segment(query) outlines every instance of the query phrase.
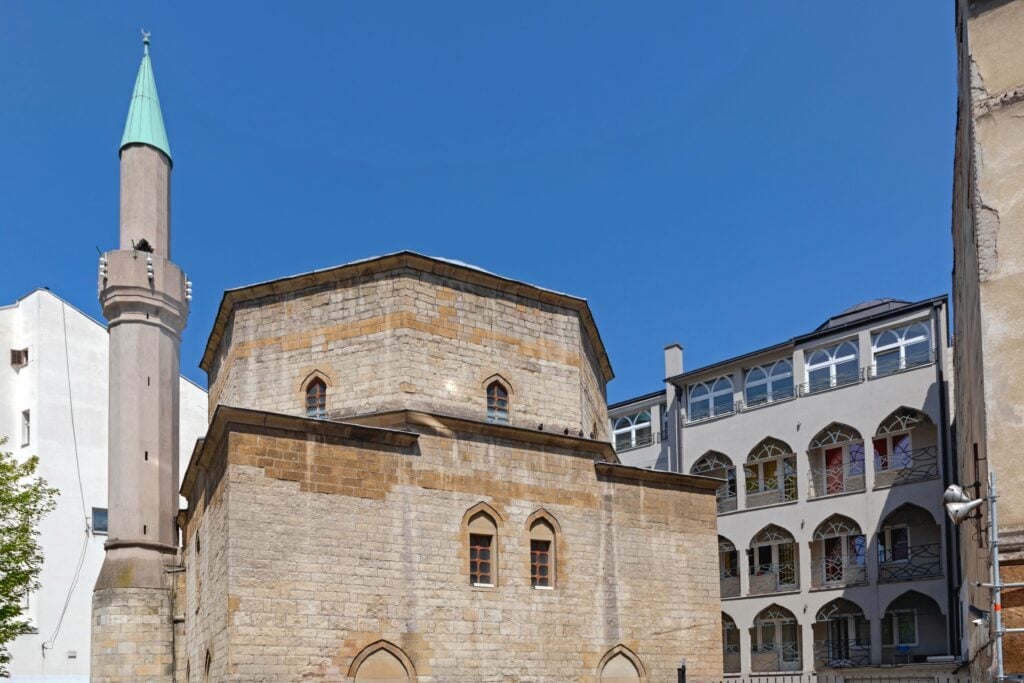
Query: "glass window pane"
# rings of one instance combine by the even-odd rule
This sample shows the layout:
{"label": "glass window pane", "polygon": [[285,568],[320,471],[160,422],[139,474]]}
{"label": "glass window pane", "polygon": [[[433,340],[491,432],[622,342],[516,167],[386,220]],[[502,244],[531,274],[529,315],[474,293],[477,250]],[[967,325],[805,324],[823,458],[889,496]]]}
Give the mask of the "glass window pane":
{"label": "glass window pane", "polygon": [[830,362],[830,356],[823,350],[817,350],[811,354],[808,360],[808,365],[816,365]]}
{"label": "glass window pane", "polygon": [[912,645],[917,642],[916,631],[915,617],[913,613],[904,612],[898,614],[898,633],[900,645]]}
{"label": "glass window pane", "polygon": [[914,367],[925,364],[930,363],[930,343],[926,340],[909,344],[905,347],[906,367]]}
{"label": "glass window pane", "polygon": [[766,379],[767,375],[763,369],[759,367],[750,370],[747,375],[747,382],[751,383],[764,381]]}
{"label": "glass window pane", "polygon": [[837,384],[845,384],[855,382],[858,378],[858,374],[859,368],[856,360],[850,360],[836,365],[836,376]]}
{"label": "glass window pane", "polygon": [[875,348],[881,348],[892,345],[898,344],[899,338],[895,332],[890,330],[883,333],[876,338],[874,345]]}
{"label": "glass window pane", "polygon": [[772,379],[771,386],[772,393],[771,400],[778,400],[791,397],[793,396],[793,380],[791,375],[786,377]]}
{"label": "glass window pane", "polygon": [[691,398],[698,398],[706,395],[710,392],[706,385],[700,384],[692,387],[690,394]]}
{"label": "glass window pane", "polygon": [[882,621],[882,639],[883,645],[893,645],[893,617],[890,613],[886,613]]}
{"label": "glass window pane", "polygon": [[709,417],[711,413],[710,400],[705,399],[701,401],[691,401],[689,415],[689,420],[694,420],[703,419]]}
{"label": "glass window pane", "polygon": [[892,374],[900,369],[900,356],[899,349],[892,350],[875,354],[876,374],[881,375]]}
{"label": "glass window pane", "polygon": [[731,392],[727,394],[714,397],[714,414],[719,415],[729,413],[733,411],[733,396]]}
{"label": "glass window pane", "polygon": [[748,386],[746,390],[746,401],[748,405],[757,405],[764,403],[768,400],[768,389],[767,385],[763,383],[755,386]]}
{"label": "glass window pane", "polygon": [[811,391],[816,391],[831,387],[831,377],[829,367],[825,367],[809,371],[809,382]]}

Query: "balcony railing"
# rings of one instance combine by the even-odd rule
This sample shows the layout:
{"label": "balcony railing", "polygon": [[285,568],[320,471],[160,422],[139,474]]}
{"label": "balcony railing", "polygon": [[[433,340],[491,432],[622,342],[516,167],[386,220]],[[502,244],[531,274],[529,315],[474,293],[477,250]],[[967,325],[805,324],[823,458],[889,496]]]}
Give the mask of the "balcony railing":
{"label": "balcony railing", "polygon": [[813,498],[865,490],[865,479],[863,463],[856,462],[820,468],[816,468],[809,471],[809,486],[808,497]]}
{"label": "balcony railing", "polygon": [[728,569],[724,570],[720,570],[720,594],[721,598],[736,597],[740,595],[740,577],[735,569]]}
{"label": "balcony railing", "polygon": [[[797,484],[795,476],[785,476],[781,480],[775,479],[765,482],[765,488],[747,489],[745,496],[747,509],[793,501],[797,500]],[[752,483],[759,484],[763,483],[756,480]]]}
{"label": "balcony railing", "polygon": [[839,668],[868,666],[871,662],[870,643],[865,641],[857,640],[823,640],[814,642],[815,656],[815,664],[817,668]]}
{"label": "balcony railing", "polygon": [[799,575],[798,568],[795,562],[783,562],[779,563],[764,564],[754,567],[749,578],[749,594],[754,595],[777,593],[791,591],[799,589]]}
{"label": "balcony railing", "polygon": [[798,390],[798,395],[803,396],[817,393],[840,387],[847,386],[863,382],[866,374],[864,368],[860,368],[855,372],[849,372],[837,373],[835,377],[812,380],[799,385]]}
{"label": "balcony railing", "polygon": [[729,416],[736,413],[739,402],[733,402],[726,405],[715,406],[707,410],[702,409],[686,415],[685,424],[689,425],[711,420],[717,418]]}
{"label": "balcony railing", "polygon": [[756,672],[774,672],[799,671],[801,667],[799,642],[783,642],[781,643],[768,643],[753,646],[751,650],[751,671]]}
{"label": "balcony railing", "polygon": [[937,577],[942,575],[940,545],[936,543],[923,545],[896,547],[887,549],[879,548],[879,582],[892,582]]}
{"label": "balcony railing", "polygon": [[937,352],[934,348],[925,353],[915,353],[899,358],[877,360],[868,368],[868,378],[873,379],[929,365],[935,362],[937,358]]}
{"label": "balcony railing", "polygon": [[617,453],[640,448],[657,443],[660,443],[667,440],[667,432],[652,432],[650,433],[636,436],[635,440],[628,443],[613,442]]}
{"label": "balcony railing", "polygon": [[811,565],[812,571],[812,587],[817,588],[843,587],[867,583],[867,573],[864,558],[850,557],[827,557],[813,560]]}
{"label": "balcony railing", "polygon": [[875,456],[875,474],[874,489],[936,479],[939,475],[937,447],[926,447],[908,451],[892,453],[886,456]]}
{"label": "balcony railing", "polygon": [[769,392],[762,396],[752,398],[748,397],[736,402],[736,411],[742,411],[749,410],[771,404],[792,399],[796,397],[796,386],[790,386],[790,387]]}

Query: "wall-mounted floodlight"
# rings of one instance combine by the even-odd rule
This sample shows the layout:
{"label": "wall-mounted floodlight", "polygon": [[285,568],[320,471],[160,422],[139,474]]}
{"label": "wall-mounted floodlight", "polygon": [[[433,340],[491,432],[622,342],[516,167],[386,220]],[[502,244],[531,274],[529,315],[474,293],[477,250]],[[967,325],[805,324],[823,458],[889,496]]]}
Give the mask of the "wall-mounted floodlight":
{"label": "wall-mounted floodlight", "polygon": [[944,493],[943,498],[943,503],[950,518],[955,525],[959,524],[969,517],[973,511],[979,508],[984,503],[984,499],[971,499],[969,495],[959,486],[954,484],[948,487]]}
{"label": "wall-mounted floodlight", "polygon": [[989,612],[976,607],[973,605],[968,605],[968,617],[972,623],[978,626],[987,626],[989,622]]}

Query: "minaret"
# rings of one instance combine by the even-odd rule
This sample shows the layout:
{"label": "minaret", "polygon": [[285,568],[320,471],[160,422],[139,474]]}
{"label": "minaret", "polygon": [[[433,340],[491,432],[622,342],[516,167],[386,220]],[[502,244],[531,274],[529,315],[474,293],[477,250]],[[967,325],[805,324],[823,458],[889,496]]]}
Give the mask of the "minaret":
{"label": "minaret", "polygon": [[91,681],[171,681],[173,667],[172,580],[165,568],[174,564],[178,543],[176,520],[178,502],[179,344],[188,313],[189,284],[181,270],[170,259],[170,180],[172,162],[149,55],[149,34],[143,34],[144,50],[120,147],[120,247],[101,256],[99,296],[109,327],[109,408],[108,489],[109,531],[104,562],[94,590],[93,603]]}

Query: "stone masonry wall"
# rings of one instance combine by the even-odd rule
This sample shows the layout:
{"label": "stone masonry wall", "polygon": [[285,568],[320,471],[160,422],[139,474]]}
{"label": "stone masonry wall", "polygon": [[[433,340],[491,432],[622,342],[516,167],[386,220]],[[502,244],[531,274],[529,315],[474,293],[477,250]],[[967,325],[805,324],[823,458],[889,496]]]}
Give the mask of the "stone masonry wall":
{"label": "stone masonry wall", "polygon": [[210,411],[220,404],[298,415],[304,411],[303,386],[313,372],[320,372],[328,386],[327,408],[334,418],[405,408],[478,419],[486,419],[486,384],[497,375],[510,386],[510,422],[516,425],[585,434],[595,431],[595,438],[606,439],[605,381],[576,311],[409,268],[405,268],[237,305],[210,370]]}
{"label": "stone masonry wall", "polygon": [[[596,682],[601,657],[620,644],[638,655],[651,682],[674,683],[679,660],[685,656],[691,677],[711,679],[722,672],[715,502],[713,492],[646,482],[609,480],[596,474],[592,457],[557,448],[466,433],[424,434],[408,449],[236,425],[228,438],[222,502],[213,521],[214,506],[202,507],[190,494],[188,537],[212,538],[215,525],[231,525],[226,557],[189,564],[189,591],[200,585],[198,601],[226,603],[227,615],[216,657],[224,657],[213,679],[240,681],[347,681],[353,660],[365,646],[383,639],[402,649],[415,667],[419,683]],[[470,586],[464,513],[483,501],[493,509],[498,527],[498,574],[495,589]],[[553,517],[558,527],[556,586],[552,591],[530,588],[528,518],[542,508]],[[212,631],[189,612],[189,654],[194,669],[203,658]]]}
{"label": "stone masonry wall", "polygon": [[220,446],[212,471],[202,471],[189,495],[189,521],[183,530],[183,552],[186,568],[185,595],[178,597],[185,617],[187,645],[184,661],[179,661],[177,669],[191,673],[190,681],[204,680],[209,653],[209,681],[226,680],[228,665],[228,619],[229,569],[228,556],[230,544],[226,481],[223,476],[227,443]]}
{"label": "stone masonry wall", "polygon": [[168,683],[172,682],[173,652],[171,621],[172,593],[170,589],[148,588],[117,588],[97,590],[93,595],[93,620],[91,637],[92,667],[91,680],[95,683],[132,683],[141,682]]}

